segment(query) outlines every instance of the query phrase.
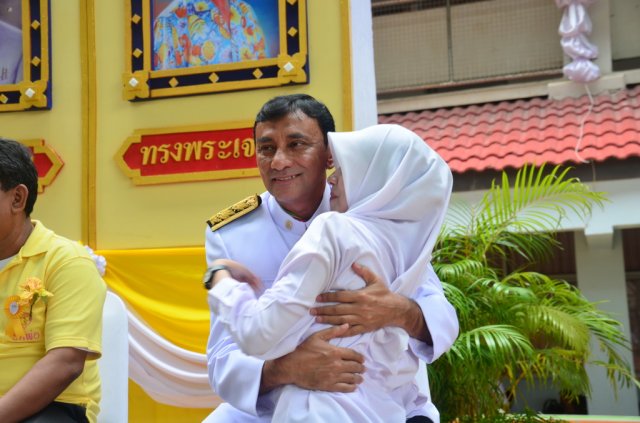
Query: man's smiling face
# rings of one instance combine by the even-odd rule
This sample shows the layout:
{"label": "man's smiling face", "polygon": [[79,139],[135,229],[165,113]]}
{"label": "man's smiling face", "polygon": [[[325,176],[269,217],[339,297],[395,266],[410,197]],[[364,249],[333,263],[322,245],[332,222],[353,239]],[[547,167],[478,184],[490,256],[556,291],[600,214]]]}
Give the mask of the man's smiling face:
{"label": "man's smiling face", "polygon": [[300,111],[289,114],[278,120],[261,122],[256,125],[256,154],[258,167],[264,184],[267,189],[276,199],[280,205],[288,211],[305,220],[310,218],[320,204],[325,187],[326,170],[329,164],[329,150],[317,121]]}

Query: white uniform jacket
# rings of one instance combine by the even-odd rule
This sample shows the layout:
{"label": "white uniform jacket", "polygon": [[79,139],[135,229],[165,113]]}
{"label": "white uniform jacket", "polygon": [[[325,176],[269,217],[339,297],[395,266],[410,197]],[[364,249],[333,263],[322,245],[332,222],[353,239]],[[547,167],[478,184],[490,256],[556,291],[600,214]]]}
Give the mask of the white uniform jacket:
{"label": "white uniform jacket", "polygon": [[[271,286],[286,255],[311,223],[297,221],[285,212],[268,192],[262,196],[262,204],[259,208],[213,232],[207,228],[206,239],[206,251],[208,264],[218,258],[228,258],[241,262],[253,271],[262,281],[266,288]],[[211,319],[211,330],[207,348],[208,369],[210,382],[215,392],[230,405],[221,405],[207,421],[267,421],[274,406],[269,394],[258,396],[263,361],[243,354],[213,313]],[[422,309],[433,340],[432,346],[410,339],[410,349],[423,361],[429,364],[450,348],[458,333],[458,321],[454,310],[442,293],[439,280],[431,268],[429,278],[418,290],[414,299]],[[439,420],[437,411],[430,400],[422,410],[407,410],[407,416],[426,415],[435,422]],[[424,378],[420,385],[422,394],[429,398],[426,372],[419,371],[417,376]],[[328,210],[329,189],[327,188],[321,205],[314,216]]]}

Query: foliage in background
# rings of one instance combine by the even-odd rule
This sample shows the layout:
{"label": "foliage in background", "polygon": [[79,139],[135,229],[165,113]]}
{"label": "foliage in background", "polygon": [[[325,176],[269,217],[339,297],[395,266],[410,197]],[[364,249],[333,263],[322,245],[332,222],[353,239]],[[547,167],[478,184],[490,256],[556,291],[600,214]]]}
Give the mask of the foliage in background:
{"label": "foliage in background", "polygon": [[454,423],[567,423],[568,421],[555,418],[548,416],[541,416],[530,410],[528,410],[522,413],[512,414],[504,412],[500,412],[496,415],[487,416],[487,415],[457,417],[451,421]]}
{"label": "foliage in background", "polygon": [[[491,421],[509,409],[509,399],[516,398],[518,382],[522,381],[549,380],[552,385],[572,398],[591,392],[585,365],[589,363],[604,367],[612,386],[638,384],[618,352],[620,348],[629,349],[629,343],[622,334],[620,324],[583,296],[579,290],[566,282],[542,274],[519,269],[508,273],[503,265],[506,259],[516,254],[528,262],[536,262],[552,255],[557,245],[555,234],[561,220],[571,211],[583,219],[589,218],[593,205],[601,206],[605,200],[604,194],[593,191],[558,167],[548,172],[543,168],[526,167],[519,170],[512,185],[504,172],[500,185],[495,182],[476,206],[453,204],[434,252],[434,268],[442,281],[447,297],[457,310],[460,323],[460,335],[449,352],[428,367],[432,395],[446,422],[458,417],[463,421]],[[606,362],[591,362],[591,336],[608,357]]]}

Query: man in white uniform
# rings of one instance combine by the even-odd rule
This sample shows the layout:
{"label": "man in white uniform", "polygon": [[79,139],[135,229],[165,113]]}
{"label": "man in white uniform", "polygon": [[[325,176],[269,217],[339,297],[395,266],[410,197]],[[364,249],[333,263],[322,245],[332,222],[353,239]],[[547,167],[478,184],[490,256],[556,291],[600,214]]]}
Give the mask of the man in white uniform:
{"label": "man in white uniform", "polygon": [[19,29],[0,20],[0,85],[19,83],[22,79],[22,34]]}
{"label": "man in white uniform", "polygon": [[[209,378],[214,391],[226,401],[209,416],[207,422],[241,422],[266,421],[273,406],[269,393],[276,387],[291,384],[307,389],[334,392],[352,392],[362,380],[361,374],[366,366],[361,355],[351,350],[334,346],[327,341],[333,337],[353,335],[389,326],[401,327],[411,336],[410,349],[429,364],[450,348],[458,333],[458,323],[455,311],[438,288],[440,283],[431,269],[431,276],[419,289],[412,300],[390,292],[372,273],[363,272],[367,286],[360,290],[326,294],[319,300],[342,302],[338,305],[315,310],[319,322],[335,324],[348,323],[350,328],[338,326],[312,335],[293,352],[277,359],[264,361],[243,354],[213,314],[207,351]],[[308,95],[290,95],[276,98],[265,104],[258,115],[254,129],[258,166],[268,192],[247,199],[213,216],[206,234],[207,263],[211,263],[218,258],[230,258],[246,265],[269,287],[274,280],[282,260],[305,231],[315,216],[329,210],[329,192],[326,182],[326,170],[332,166],[327,141],[327,133],[335,130],[333,119],[325,106]],[[430,400],[422,410],[406,410],[410,422],[439,422],[438,412]],[[429,398],[428,385],[424,384],[425,395]],[[419,371],[417,376],[425,377],[427,372]]]}

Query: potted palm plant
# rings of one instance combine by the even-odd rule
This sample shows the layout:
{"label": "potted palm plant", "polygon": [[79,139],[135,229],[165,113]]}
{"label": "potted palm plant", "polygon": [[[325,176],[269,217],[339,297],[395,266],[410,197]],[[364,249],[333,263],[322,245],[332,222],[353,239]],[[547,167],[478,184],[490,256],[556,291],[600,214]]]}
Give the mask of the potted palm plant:
{"label": "potted palm plant", "polygon": [[590,383],[584,366],[591,361],[590,341],[593,337],[608,359],[594,364],[605,367],[612,385],[638,383],[618,353],[618,348],[630,348],[620,329],[620,324],[585,298],[577,288],[564,281],[524,269],[508,272],[502,264],[504,259],[515,254],[530,262],[542,259],[558,247],[554,234],[569,210],[585,219],[590,214],[592,207],[602,205],[606,199],[602,193],[592,191],[577,179],[568,176],[568,170],[557,167],[548,172],[543,168],[526,167],[518,171],[512,184],[505,172],[499,185],[495,181],[477,205],[453,204],[434,252],[433,265],[443,283],[446,295],[457,310],[460,323],[460,334],[450,351],[428,368],[434,401],[443,412],[442,421],[497,421],[509,410],[509,403],[517,394],[519,381],[547,380],[571,399],[590,392]]}

